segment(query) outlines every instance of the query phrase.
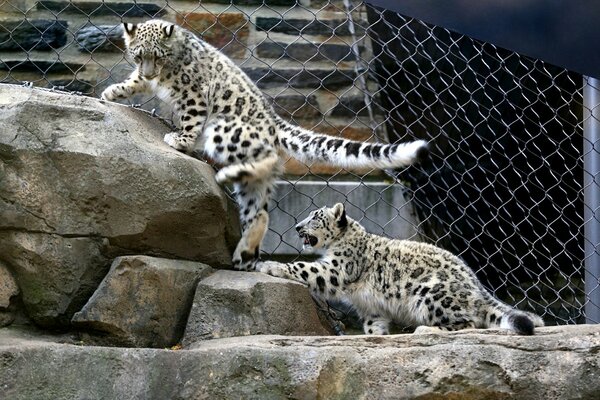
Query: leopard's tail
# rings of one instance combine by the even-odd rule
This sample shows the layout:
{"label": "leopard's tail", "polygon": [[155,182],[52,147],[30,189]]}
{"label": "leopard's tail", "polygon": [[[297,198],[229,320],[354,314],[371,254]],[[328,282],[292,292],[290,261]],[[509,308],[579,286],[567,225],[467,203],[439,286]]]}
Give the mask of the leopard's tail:
{"label": "leopard's tail", "polygon": [[376,168],[380,169],[405,167],[426,158],[428,154],[427,142],[421,140],[396,144],[367,143],[338,138],[313,132],[290,124],[282,120],[278,120],[279,138],[282,148],[289,154],[303,162],[311,162],[315,161],[324,162],[333,166],[345,168]]}
{"label": "leopard's tail", "polygon": [[509,329],[520,335],[534,335],[534,328],[544,326],[544,321],[537,315],[529,312],[513,309],[509,306],[497,300],[496,300],[494,305],[488,309],[484,316],[487,327],[494,328]]}

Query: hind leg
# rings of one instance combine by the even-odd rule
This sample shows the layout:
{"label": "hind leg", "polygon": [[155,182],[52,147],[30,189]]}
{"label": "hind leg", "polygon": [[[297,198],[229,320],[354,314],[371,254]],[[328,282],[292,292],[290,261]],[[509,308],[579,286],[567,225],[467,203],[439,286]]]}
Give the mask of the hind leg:
{"label": "hind leg", "polygon": [[260,210],[252,222],[247,227],[244,231],[242,237],[235,250],[232,258],[234,268],[241,270],[254,270],[254,266],[259,257],[261,243],[268,227],[268,213],[264,210]]}
{"label": "hind leg", "polygon": [[269,217],[266,209],[273,189],[273,184],[272,180],[263,181],[239,183],[235,185],[236,193],[236,197],[240,210],[240,217],[242,229],[242,237],[234,252],[233,259],[233,265],[234,269],[243,270],[254,270],[254,267],[259,258],[260,246],[268,228]]}

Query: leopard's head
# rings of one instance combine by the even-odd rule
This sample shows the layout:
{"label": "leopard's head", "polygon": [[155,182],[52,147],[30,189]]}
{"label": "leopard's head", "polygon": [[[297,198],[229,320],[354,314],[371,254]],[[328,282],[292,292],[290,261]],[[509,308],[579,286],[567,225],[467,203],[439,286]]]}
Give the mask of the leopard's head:
{"label": "leopard's head", "polygon": [[348,225],[348,219],[346,215],[344,204],[338,203],[331,208],[325,207],[311,212],[308,217],[296,225],[296,229],[304,245],[309,245],[315,248],[326,247],[343,233],[345,232]]}
{"label": "leopard's head", "polygon": [[173,43],[174,31],[179,28],[170,22],[159,20],[150,20],[141,24],[123,23],[125,43],[129,54],[138,67],[140,77],[146,80],[150,80],[158,76],[165,65],[173,55]]}

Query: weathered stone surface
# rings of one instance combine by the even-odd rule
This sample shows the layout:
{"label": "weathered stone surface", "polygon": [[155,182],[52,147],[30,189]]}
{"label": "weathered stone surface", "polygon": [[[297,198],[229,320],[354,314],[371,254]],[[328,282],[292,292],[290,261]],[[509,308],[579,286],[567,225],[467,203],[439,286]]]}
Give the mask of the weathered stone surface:
{"label": "weathered stone surface", "polygon": [[334,62],[354,60],[354,56],[350,46],[339,44],[307,43],[293,43],[289,44],[277,42],[262,42],[256,48],[256,54],[262,58],[290,58],[299,62],[329,60]]}
{"label": "weathered stone surface", "polygon": [[235,58],[244,58],[248,46],[249,24],[244,14],[240,13],[223,13],[216,15],[213,13],[203,12],[205,13],[192,13],[177,16],[177,23],[192,31],[209,43],[222,51],[230,57]]}
{"label": "weathered stone surface", "polygon": [[91,25],[79,29],[75,34],[75,39],[80,51],[88,52],[92,52],[96,50],[111,51],[122,52],[125,46],[123,36],[123,30],[122,25]]}
{"label": "weathered stone surface", "polygon": [[5,309],[9,307],[11,298],[19,294],[19,289],[15,280],[11,273],[4,264],[0,261],[0,309],[4,308]]}
{"label": "weathered stone surface", "polygon": [[212,271],[211,267],[197,262],[173,260],[142,256],[126,256],[115,259],[109,272],[82,310],[74,315],[72,321],[76,328],[102,332],[102,343],[141,347],[169,347],[175,345],[182,337],[198,281]]}
{"label": "weathered stone surface", "polygon": [[296,88],[324,88],[330,90],[334,90],[349,86],[353,84],[355,76],[355,72],[351,70],[310,69],[310,70],[292,68],[280,69],[274,69],[259,67],[242,68],[255,83],[260,88],[269,88],[281,86]]}
{"label": "weathered stone surface", "polygon": [[45,50],[57,49],[65,45],[67,40],[66,32],[67,28],[67,22],[55,20],[38,20],[26,19],[18,21],[4,21],[0,22],[0,50],[16,50],[20,51]]}
{"label": "weathered stone surface", "polygon": [[217,338],[263,334],[308,335],[325,335],[329,333],[322,325],[317,314],[314,303],[306,287],[298,283],[258,273],[231,271],[218,271],[209,277],[202,280],[198,285],[182,342],[186,347],[198,341]]}
{"label": "weathered stone surface", "polygon": [[96,1],[48,0],[37,1],[37,9],[42,10],[48,10],[57,13],[69,13],[82,14],[89,17],[96,17],[105,15],[119,17],[142,17],[153,18],[161,16],[166,13],[166,8],[151,3],[115,2]]}
{"label": "weathered stone surface", "polygon": [[[333,36],[345,36],[350,35],[348,18],[330,19],[305,19],[291,18],[263,17],[256,17],[256,29],[260,31],[265,31],[290,34],[295,35],[303,34]],[[364,26],[369,26],[363,21],[354,21],[355,32],[361,35],[364,31]]]}
{"label": "weathered stone surface", "polygon": [[169,129],[147,114],[114,103],[104,103],[94,99],[2,84],[0,90],[0,224],[0,261],[5,262],[19,283],[25,308],[34,322],[46,326],[64,326],[89,298],[106,273],[113,258],[120,255],[142,254],[199,261],[216,266],[230,266],[231,252],[239,237],[238,216],[232,202],[216,183],[212,167],[168,147],[161,139]]}
{"label": "weathered stone surface", "polygon": [[314,337],[259,336],[202,341],[192,350],[131,349],[77,346],[50,342],[50,338],[32,337],[9,328],[0,330],[0,398],[15,400],[48,399],[215,399],[381,399],[458,399],[465,400],[512,399],[516,400],[597,399],[600,392],[600,324],[541,328],[531,337],[509,335],[496,332],[480,333],[469,331],[441,334],[377,336]]}
{"label": "weathered stone surface", "polygon": [[321,117],[322,115],[315,95],[304,96],[299,94],[297,95],[284,95],[275,97],[270,99],[274,108],[275,112],[285,119],[313,119]]}
{"label": "weathered stone surface", "polygon": [[[6,221],[0,221],[2,228],[7,226],[8,230],[0,229],[0,257],[10,268],[19,282],[24,304],[28,313],[35,322],[42,326],[65,328],[69,324],[70,316],[80,308],[106,273],[109,260],[104,254],[108,245],[108,240],[98,237],[72,237],[35,231],[34,225],[45,224],[42,216],[28,216],[32,220],[23,219],[23,225],[32,227],[32,232],[11,230],[11,220],[21,218],[15,209],[21,209],[20,205],[7,203],[5,198],[0,198],[0,207],[6,217]],[[25,180],[24,184],[36,184]],[[45,179],[43,174],[39,179]],[[7,175],[11,175],[10,169]]]}

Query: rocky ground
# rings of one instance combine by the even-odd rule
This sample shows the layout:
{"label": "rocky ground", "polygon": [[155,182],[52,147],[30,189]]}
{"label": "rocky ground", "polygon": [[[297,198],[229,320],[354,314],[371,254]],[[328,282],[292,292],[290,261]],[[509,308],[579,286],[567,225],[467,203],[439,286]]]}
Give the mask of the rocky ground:
{"label": "rocky ground", "polygon": [[497,331],[467,331],[445,334],[374,336],[313,336],[309,337],[264,335],[206,340],[184,350],[96,347],[83,344],[59,343],[70,339],[36,335],[12,328],[0,330],[0,397],[13,400],[52,399],[394,399],[597,399],[600,393],[600,325],[582,325],[577,326],[541,328],[534,337],[520,337]]}

